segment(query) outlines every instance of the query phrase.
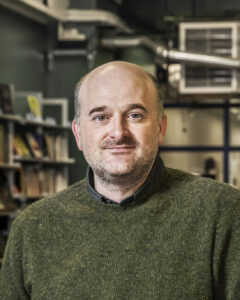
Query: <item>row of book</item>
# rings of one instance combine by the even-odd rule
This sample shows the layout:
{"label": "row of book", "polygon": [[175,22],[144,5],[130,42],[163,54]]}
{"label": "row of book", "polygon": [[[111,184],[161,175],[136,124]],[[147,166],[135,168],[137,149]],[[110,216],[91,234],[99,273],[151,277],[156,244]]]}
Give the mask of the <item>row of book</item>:
{"label": "row of book", "polygon": [[[13,85],[12,84],[8,84],[0,83],[0,112],[3,114],[11,114],[18,113],[19,113],[18,108],[18,101],[16,101],[15,96],[15,89]],[[42,113],[41,100],[37,97],[33,95],[29,94],[30,95],[25,95],[23,104],[28,107],[27,108],[26,113],[30,114],[36,118],[42,118]],[[26,117],[25,114],[24,117]]]}
{"label": "row of book", "polygon": [[42,197],[49,194],[53,194],[62,190],[67,187],[67,179],[66,175],[63,170],[50,168],[51,169],[39,169],[35,166],[29,166],[22,170],[23,174],[20,180],[21,183],[19,192],[23,194],[27,197]]}
{"label": "row of book", "polygon": [[36,166],[29,166],[22,169],[15,174],[15,178],[12,190],[9,185],[8,175],[6,171],[0,169],[0,211],[9,210],[14,210],[17,208],[16,204],[14,200],[15,196],[22,198],[29,198],[33,197],[39,198],[43,197],[47,195],[56,193],[67,187],[67,177],[63,169],[40,169]]}
{"label": "row of book", "polygon": [[6,84],[0,83],[0,110],[2,113],[11,114],[13,113],[13,99],[14,89],[13,85],[9,84]]}
{"label": "row of book", "polygon": [[7,172],[4,170],[0,169],[0,183],[1,181],[0,188],[0,211],[3,210],[12,210],[16,209],[16,205],[15,205],[13,200],[12,197],[9,185],[9,182]]}
{"label": "row of book", "polygon": [[2,163],[6,161],[7,160],[5,156],[6,156],[6,152],[4,146],[5,141],[6,143],[5,138],[5,134],[4,125],[2,124],[0,124],[0,163]]}
{"label": "row of book", "polygon": [[47,158],[51,160],[61,161],[67,159],[69,156],[68,149],[67,136],[60,134],[55,134],[49,135],[51,134],[46,133],[42,135],[36,133],[28,132],[24,134],[15,134],[14,139],[13,146],[14,154],[21,158]]}

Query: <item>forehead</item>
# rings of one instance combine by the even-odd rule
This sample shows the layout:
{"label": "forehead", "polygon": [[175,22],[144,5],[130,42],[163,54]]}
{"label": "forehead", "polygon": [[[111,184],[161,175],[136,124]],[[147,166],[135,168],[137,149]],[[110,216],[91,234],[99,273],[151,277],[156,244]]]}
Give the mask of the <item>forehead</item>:
{"label": "forehead", "polygon": [[136,69],[122,68],[113,67],[109,66],[109,67],[94,73],[87,77],[81,88],[79,96],[81,108],[81,113],[85,110],[90,110],[99,105],[104,105],[107,107],[114,107],[123,108],[133,103],[141,103],[150,110],[153,105],[155,109],[156,101],[156,91],[153,83],[144,71]]}

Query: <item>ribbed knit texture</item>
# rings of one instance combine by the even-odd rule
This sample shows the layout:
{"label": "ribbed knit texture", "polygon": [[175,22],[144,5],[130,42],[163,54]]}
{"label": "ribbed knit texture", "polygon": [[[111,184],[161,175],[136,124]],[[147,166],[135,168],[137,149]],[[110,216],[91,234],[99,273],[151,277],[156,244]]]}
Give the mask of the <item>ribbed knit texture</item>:
{"label": "ribbed knit texture", "polygon": [[99,299],[103,300],[132,299],[196,300],[215,299],[240,300],[240,192],[225,184],[191,175],[172,169],[166,169],[165,175],[161,176],[150,192],[125,205],[106,204],[92,198],[88,193],[85,179],[53,197],[41,200],[27,208],[14,222],[8,244],[1,272],[0,289],[0,299],[5,300],[28,299],[70,300],[81,299]]}

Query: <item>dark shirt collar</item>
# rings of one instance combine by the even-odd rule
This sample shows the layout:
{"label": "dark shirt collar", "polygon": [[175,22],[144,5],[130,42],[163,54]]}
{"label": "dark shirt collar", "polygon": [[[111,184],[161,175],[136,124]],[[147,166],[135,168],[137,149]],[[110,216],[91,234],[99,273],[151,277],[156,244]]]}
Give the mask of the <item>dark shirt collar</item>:
{"label": "dark shirt collar", "polygon": [[123,205],[136,199],[141,195],[144,194],[154,186],[156,181],[159,180],[159,176],[163,175],[165,171],[165,168],[163,162],[159,156],[160,155],[157,155],[151,171],[150,172],[146,180],[143,185],[138,188],[138,190],[129,197],[125,198],[124,200],[119,203],[107,198],[96,191],[94,187],[94,177],[93,170],[89,167],[88,166],[87,173],[87,187],[89,192],[92,197],[98,200],[108,204],[112,204]]}

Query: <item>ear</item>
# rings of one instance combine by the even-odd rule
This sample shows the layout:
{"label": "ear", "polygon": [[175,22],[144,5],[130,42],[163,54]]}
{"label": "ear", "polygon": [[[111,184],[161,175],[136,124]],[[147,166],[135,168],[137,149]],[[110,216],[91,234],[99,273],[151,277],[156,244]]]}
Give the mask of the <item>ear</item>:
{"label": "ear", "polygon": [[165,135],[166,135],[167,125],[167,117],[165,114],[159,123],[160,130],[159,135],[159,146],[163,144]]}
{"label": "ear", "polygon": [[75,120],[73,120],[72,125],[72,129],[77,145],[80,151],[82,151],[82,146],[80,134],[80,126],[79,122],[78,122]]}

